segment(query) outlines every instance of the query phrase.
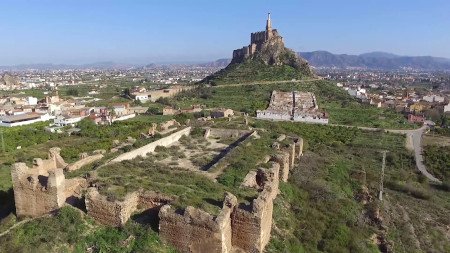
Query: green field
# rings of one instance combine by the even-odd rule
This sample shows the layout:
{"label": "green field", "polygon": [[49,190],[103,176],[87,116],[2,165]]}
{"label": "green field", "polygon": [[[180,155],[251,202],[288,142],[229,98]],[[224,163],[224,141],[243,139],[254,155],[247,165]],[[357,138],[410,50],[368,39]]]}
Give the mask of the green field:
{"label": "green field", "polygon": [[409,124],[405,118],[400,114],[392,110],[373,107],[374,106],[359,103],[356,99],[350,97],[345,91],[326,81],[303,81],[305,82],[250,85],[236,86],[202,87],[180,94],[171,102],[179,107],[187,107],[194,104],[201,104],[205,105],[209,108],[219,108],[221,107],[230,108],[234,110],[248,113],[254,117],[256,114],[256,110],[262,110],[266,109],[269,103],[271,94],[273,90],[288,91],[307,91],[314,92],[318,101],[320,109],[324,109],[329,115],[331,124],[337,124],[357,126],[374,127],[398,129],[407,129],[416,127],[415,125]]}

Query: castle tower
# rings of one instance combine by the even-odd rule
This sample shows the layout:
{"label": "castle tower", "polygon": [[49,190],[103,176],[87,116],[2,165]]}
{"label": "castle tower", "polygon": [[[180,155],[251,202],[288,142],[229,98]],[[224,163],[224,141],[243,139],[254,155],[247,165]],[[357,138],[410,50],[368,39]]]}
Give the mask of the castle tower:
{"label": "castle tower", "polygon": [[272,36],[272,29],[271,18],[271,14],[269,11],[268,16],[268,18],[266,24],[266,40],[269,40]]}

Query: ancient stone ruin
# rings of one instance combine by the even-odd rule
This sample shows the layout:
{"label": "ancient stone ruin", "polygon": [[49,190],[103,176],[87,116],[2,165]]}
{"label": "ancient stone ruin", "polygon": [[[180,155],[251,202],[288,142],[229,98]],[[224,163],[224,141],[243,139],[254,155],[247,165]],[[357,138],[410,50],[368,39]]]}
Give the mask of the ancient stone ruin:
{"label": "ancient stone ruin", "polygon": [[[302,155],[303,139],[284,136],[273,150],[273,154],[262,159],[259,169],[248,172],[241,187],[253,187],[259,192],[250,202],[240,203],[234,195],[226,192],[220,213],[214,215],[200,209],[189,206],[184,209],[177,209],[171,206],[176,197],[162,194],[157,192],[140,190],[129,193],[121,200],[115,200],[101,194],[95,186],[95,181],[82,178],[66,179],[62,170],[68,166],[60,155],[60,148],[51,148],[47,159],[35,159],[32,168],[23,163],[14,164],[11,172],[17,213],[18,217],[37,217],[57,210],[74,198],[80,200],[83,196],[87,214],[102,224],[117,227],[123,226],[134,213],[150,211],[151,218],[158,222],[161,240],[172,245],[181,252],[263,252],[270,239],[272,227],[273,203],[279,192],[279,181],[288,181],[289,173],[297,159]],[[222,129],[207,129],[206,133],[209,137],[218,136],[246,136],[253,131],[229,131]],[[190,128],[186,128],[162,139],[163,144],[172,143],[190,132]],[[87,159],[86,154],[82,154],[79,158]],[[93,187],[88,187],[88,180]],[[155,142],[161,144],[161,140]]]}
{"label": "ancient stone ruin", "polygon": [[12,167],[11,173],[15,200],[16,212],[18,217],[37,217],[54,211],[63,206],[67,199],[80,197],[82,188],[86,186],[86,180],[79,178],[66,180],[62,170],[67,166],[60,154],[60,148],[51,148],[48,155],[48,159],[35,158],[31,169],[24,163],[15,163]]}
{"label": "ancient stone ruin", "polygon": [[257,172],[251,171],[245,179],[252,182],[248,186],[259,189],[259,194],[250,204],[238,203],[235,196],[230,193],[226,193],[221,212],[217,217],[193,207],[188,207],[184,210],[174,210],[170,205],[162,206],[159,215],[160,220],[159,227],[159,232],[162,240],[174,246],[182,252],[262,252],[269,241],[272,227],[273,202],[279,191],[279,182],[281,178],[284,182],[288,179],[289,171],[292,167],[294,159],[302,153],[302,139],[297,139],[296,142],[281,150],[269,160],[269,169],[259,168]]}
{"label": "ancient stone ruin", "polygon": [[106,196],[100,195],[96,187],[90,187],[85,197],[85,202],[88,215],[92,217],[99,222],[103,224],[117,227],[122,226],[127,222],[133,212],[142,209],[149,209],[158,208],[170,202],[174,199],[159,193],[148,191],[136,191],[126,195],[123,201],[110,201]]}

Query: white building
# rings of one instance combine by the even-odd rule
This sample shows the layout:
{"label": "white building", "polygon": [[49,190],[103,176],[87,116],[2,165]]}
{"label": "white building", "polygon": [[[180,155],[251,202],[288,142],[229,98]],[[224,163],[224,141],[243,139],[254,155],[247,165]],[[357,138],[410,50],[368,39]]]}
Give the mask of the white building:
{"label": "white building", "polygon": [[31,113],[27,113],[23,114],[13,115],[0,117],[0,126],[9,127],[13,127],[26,125],[31,124],[38,122],[40,122],[47,121],[55,117],[46,114]]}
{"label": "white building", "polygon": [[149,98],[148,94],[146,93],[134,93],[135,100],[137,100],[143,102],[147,101]]}
{"label": "white building", "polygon": [[450,103],[446,105],[444,107],[444,112],[450,112]]}
{"label": "white building", "polygon": [[440,103],[444,102],[445,98],[440,96],[434,95],[427,95],[429,96],[425,96],[424,95],[423,100],[431,103],[433,102],[437,102]]}
{"label": "white building", "polygon": [[30,105],[37,105],[38,99],[34,97],[27,97],[27,104]]}
{"label": "white building", "polygon": [[54,124],[58,126],[75,126],[76,124],[77,123],[84,119],[87,116],[67,116],[59,115],[61,116],[57,116],[54,120]]}

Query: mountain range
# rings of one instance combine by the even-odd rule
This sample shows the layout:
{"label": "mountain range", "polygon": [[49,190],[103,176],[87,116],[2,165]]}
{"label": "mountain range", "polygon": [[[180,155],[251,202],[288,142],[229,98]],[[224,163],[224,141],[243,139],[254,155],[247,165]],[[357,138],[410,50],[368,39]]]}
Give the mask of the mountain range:
{"label": "mountain range", "polygon": [[[401,56],[389,53],[381,52],[374,52],[357,55],[341,54],[335,54],[325,51],[314,51],[312,52],[299,52],[298,54],[309,62],[310,65],[316,68],[354,69],[387,70],[385,71],[406,70],[444,71],[450,71],[450,59],[438,57],[424,56]],[[113,62],[99,62],[97,63],[79,65],[59,64],[27,64],[11,66],[0,66],[0,70],[10,71],[35,69],[36,70],[93,69],[105,70],[106,69],[127,69],[135,67],[142,67],[141,65],[125,64]],[[210,62],[194,64],[187,64],[203,67],[212,67],[225,68],[232,60],[225,58]],[[144,67],[153,67],[160,66],[159,64],[150,64]]]}
{"label": "mountain range", "polygon": [[[401,56],[389,53],[381,52],[374,52],[357,55],[339,54],[335,54],[325,51],[314,51],[312,52],[299,52],[298,54],[309,62],[310,65],[316,68],[356,69],[384,70],[388,71],[403,70],[415,70],[438,71],[450,71],[450,59],[427,56]],[[231,59],[221,59],[217,61],[201,64],[201,66],[208,67],[225,67],[230,63]]]}
{"label": "mountain range", "polygon": [[317,68],[327,68],[348,69],[352,68],[359,69],[388,70],[416,70],[439,71],[450,71],[450,59],[427,56],[403,56],[382,52],[374,52],[357,55],[335,54],[325,51],[316,51],[312,52],[300,52],[299,54],[309,62],[313,66]]}

